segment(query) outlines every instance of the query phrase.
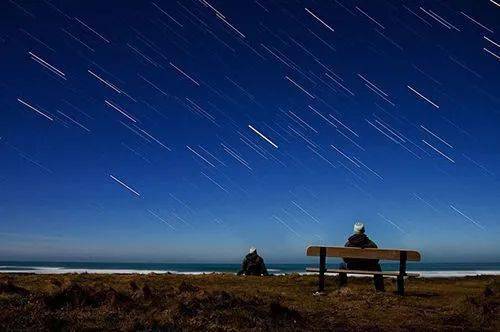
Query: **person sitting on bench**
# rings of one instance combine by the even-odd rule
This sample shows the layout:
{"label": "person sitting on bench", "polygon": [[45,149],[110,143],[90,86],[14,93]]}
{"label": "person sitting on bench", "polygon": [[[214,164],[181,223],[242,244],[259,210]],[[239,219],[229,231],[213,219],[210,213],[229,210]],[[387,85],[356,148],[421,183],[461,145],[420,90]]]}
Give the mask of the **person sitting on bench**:
{"label": "person sitting on bench", "polygon": [[255,247],[251,247],[248,253],[243,260],[241,270],[236,275],[242,275],[267,276],[269,275],[263,260],[257,253],[257,249]]}
{"label": "person sitting on bench", "polygon": [[[381,268],[378,260],[374,259],[343,258],[344,262],[340,264],[339,269],[348,270],[358,270],[381,271]],[[374,248],[378,246],[365,235],[365,228],[362,222],[356,222],[354,225],[354,234],[348,238],[345,247]],[[374,284],[377,291],[384,291],[384,283],[382,275],[374,275]],[[339,282],[341,287],[346,286],[347,284],[347,273],[339,273]]]}

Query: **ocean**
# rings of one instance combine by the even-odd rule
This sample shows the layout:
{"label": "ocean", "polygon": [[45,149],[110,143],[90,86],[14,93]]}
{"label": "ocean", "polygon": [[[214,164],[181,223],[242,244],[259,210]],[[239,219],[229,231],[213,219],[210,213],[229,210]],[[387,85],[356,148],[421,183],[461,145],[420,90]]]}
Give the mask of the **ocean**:
{"label": "ocean", "polygon": [[[241,265],[234,263],[123,263],[101,262],[30,262],[26,261],[20,262],[0,262],[0,273],[24,273],[47,274],[78,273],[103,273],[107,274],[120,273],[128,274],[135,273],[143,274],[154,273],[193,274],[222,273],[236,273]],[[407,263],[407,270],[420,273],[422,277],[453,277],[483,275],[500,275],[500,262],[496,263]],[[283,264],[270,263],[266,265],[270,274],[284,274],[299,273],[304,274],[306,266],[316,266],[317,263]],[[398,271],[398,263],[382,263],[382,270],[387,271]],[[328,265],[334,267],[336,262]]]}

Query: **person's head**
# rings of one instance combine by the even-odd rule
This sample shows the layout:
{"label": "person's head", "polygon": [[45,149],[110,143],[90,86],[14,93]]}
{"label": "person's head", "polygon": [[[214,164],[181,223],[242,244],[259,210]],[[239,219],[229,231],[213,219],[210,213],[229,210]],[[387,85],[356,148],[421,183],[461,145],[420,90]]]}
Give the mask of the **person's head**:
{"label": "person's head", "polygon": [[257,249],[253,246],[249,249],[249,254],[255,254],[257,253]]}
{"label": "person's head", "polygon": [[358,221],[354,224],[354,225],[353,229],[355,234],[364,234],[365,230],[364,224],[362,222]]}

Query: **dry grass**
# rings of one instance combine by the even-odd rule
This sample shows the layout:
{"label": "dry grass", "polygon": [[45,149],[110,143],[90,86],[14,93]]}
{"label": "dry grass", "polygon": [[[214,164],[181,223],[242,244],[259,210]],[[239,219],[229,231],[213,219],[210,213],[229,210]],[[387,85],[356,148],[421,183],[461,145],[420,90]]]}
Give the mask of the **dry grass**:
{"label": "dry grass", "polygon": [[318,280],[313,276],[239,277],[232,275],[208,275],[192,276],[170,275],[113,275],[72,274],[68,275],[0,275],[0,330],[257,330],[479,330],[500,331],[500,277],[449,278],[445,279],[413,279],[407,281],[407,294],[403,298],[394,293],[394,281],[386,279],[387,293],[378,293],[373,290],[372,282],[367,278],[351,278],[349,288],[338,290],[334,278],[328,278],[326,286],[328,293],[322,296],[312,296]]}

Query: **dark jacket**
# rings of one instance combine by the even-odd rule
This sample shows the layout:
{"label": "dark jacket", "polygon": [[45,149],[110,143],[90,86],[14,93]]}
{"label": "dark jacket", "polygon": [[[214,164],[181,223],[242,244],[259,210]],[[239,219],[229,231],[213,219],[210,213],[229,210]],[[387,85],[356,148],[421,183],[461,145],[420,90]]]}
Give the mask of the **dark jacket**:
{"label": "dark jacket", "polygon": [[[377,245],[372,241],[364,234],[354,234],[348,238],[348,240],[345,245],[345,247],[373,248],[377,248]],[[378,265],[378,260],[362,259],[348,258],[344,258],[344,262],[346,262],[349,269],[370,269]]]}
{"label": "dark jacket", "polygon": [[267,270],[263,259],[255,252],[254,253],[250,253],[246,255],[242,263],[241,269],[238,273],[238,275],[254,275],[258,276],[263,275],[269,275]]}

